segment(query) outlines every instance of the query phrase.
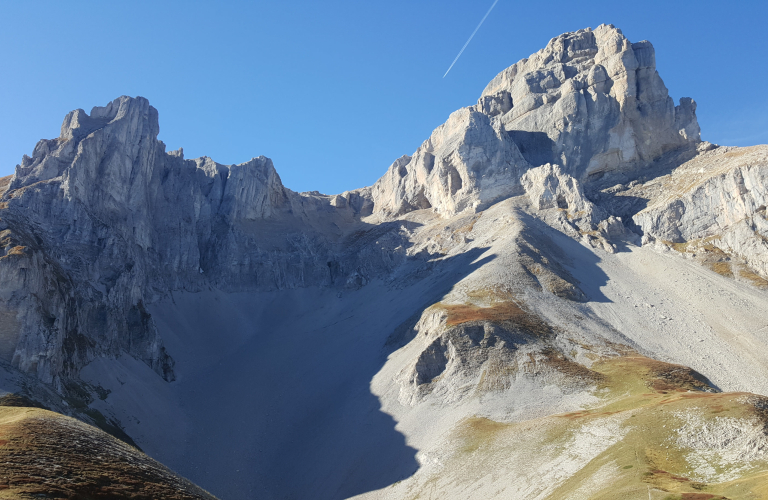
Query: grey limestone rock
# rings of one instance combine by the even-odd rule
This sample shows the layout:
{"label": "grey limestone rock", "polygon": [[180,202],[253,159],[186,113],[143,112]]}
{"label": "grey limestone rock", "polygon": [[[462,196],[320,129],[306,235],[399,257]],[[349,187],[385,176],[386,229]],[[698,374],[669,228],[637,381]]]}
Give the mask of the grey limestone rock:
{"label": "grey limestone rock", "polygon": [[608,170],[640,168],[667,151],[700,142],[695,102],[689,98],[682,98],[679,106],[675,106],[655,67],[655,50],[649,41],[632,43],[613,25],[602,25],[593,30],[587,29],[562,35],[551,40],[547,47],[506,69],[490,82],[483,93],[483,97],[508,92],[515,106],[499,118],[506,130],[514,134],[543,134],[541,140],[551,144],[553,162],[561,164],[567,172],[579,179]]}
{"label": "grey limestone rock", "polygon": [[518,179],[528,169],[549,163],[559,165],[565,173],[583,182],[607,172],[640,170],[668,151],[694,147],[701,139],[695,112],[697,103],[685,97],[675,106],[655,67],[655,52],[649,41],[630,43],[618,28],[603,24],[594,30],[588,29],[562,35],[551,40],[547,47],[507,68],[490,82],[475,105],[454,112],[412,156],[399,158],[372,188],[376,214],[397,215],[413,210],[429,208],[444,215],[481,210],[491,203],[523,193]]}
{"label": "grey limestone rock", "polygon": [[501,127],[488,116],[472,108],[464,108],[453,113],[446,123],[437,128],[412,157],[404,156],[393,163],[382,178],[371,189],[375,212],[390,216],[400,215],[412,210],[429,208],[443,215],[450,215],[467,210],[475,211],[514,194],[522,194],[519,178],[528,165],[512,140]]}
{"label": "grey limestone rock", "polygon": [[648,206],[632,218],[644,234],[646,241],[658,240],[670,244],[685,244],[693,249],[704,244],[718,248],[725,253],[741,259],[762,276],[768,276],[768,225],[765,208],[768,203],[768,149],[765,145],[746,148],[703,148],[699,155],[677,168],[670,174],[649,183],[643,188],[650,191],[654,183],[659,185]]}
{"label": "grey limestone rock", "polygon": [[227,290],[265,290],[317,285],[342,286],[350,280],[366,280],[400,263],[403,245],[398,226],[382,226],[366,248],[341,238],[347,227],[357,224],[361,211],[371,213],[371,204],[365,190],[334,196],[293,192],[284,188],[271,160],[262,156],[238,165],[221,165],[208,158],[185,160],[182,149],[168,154],[159,140],[158,112],[143,98],[120,97],[105,107],[94,107],[90,115],[79,109],[66,116],[59,139],[39,141],[31,158],[24,157],[2,198],[3,255],[0,259],[0,308],[4,328],[2,356],[16,367],[58,387],[96,356],[127,353],[145,362],[169,381],[174,378],[172,358],[166,351],[145,305],[175,290],[198,291],[212,286]]}

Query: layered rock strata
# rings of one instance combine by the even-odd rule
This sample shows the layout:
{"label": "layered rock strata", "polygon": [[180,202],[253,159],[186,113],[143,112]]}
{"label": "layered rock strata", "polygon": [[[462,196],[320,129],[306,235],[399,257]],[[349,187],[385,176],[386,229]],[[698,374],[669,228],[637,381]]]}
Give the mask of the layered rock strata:
{"label": "layered rock strata", "polygon": [[560,165],[564,173],[581,180],[615,171],[636,172],[665,153],[676,149],[693,147],[701,140],[696,115],[696,102],[684,97],[676,107],[656,69],[654,47],[647,41],[632,43],[613,25],[601,25],[595,30],[587,29],[562,35],[551,40],[547,47],[504,70],[489,83],[476,105],[454,112],[412,156],[399,158],[373,187],[374,211],[394,215],[421,208],[430,208],[447,215],[467,210],[481,210],[492,203],[521,193],[519,178],[527,169],[549,163]]}

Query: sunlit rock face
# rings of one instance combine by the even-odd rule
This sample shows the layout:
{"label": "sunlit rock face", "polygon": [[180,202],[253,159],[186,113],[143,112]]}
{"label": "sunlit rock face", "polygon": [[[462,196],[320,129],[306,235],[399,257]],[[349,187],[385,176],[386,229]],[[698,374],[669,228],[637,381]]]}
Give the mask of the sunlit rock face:
{"label": "sunlit rock face", "polygon": [[721,270],[727,274],[750,276],[756,271],[759,276],[768,276],[768,216],[765,209],[768,204],[768,147],[763,145],[744,148],[718,147],[708,143],[702,143],[698,154],[669,173],[621,192],[617,200],[633,198],[648,201],[646,206],[632,217],[646,243],[660,242],[665,245],[670,245],[690,255],[717,252]]}
{"label": "sunlit rock face", "polygon": [[632,44],[616,27],[601,24],[596,30],[587,29],[564,34],[551,40],[547,47],[504,70],[489,83],[476,105],[456,111],[412,156],[399,158],[373,187],[376,212],[400,214],[410,210],[430,207],[443,214],[482,209],[491,203],[520,193],[519,176],[529,168],[549,163],[560,165],[565,173],[583,181],[605,172],[641,169],[667,151],[693,146],[701,140],[695,113],[696,104],[691,98],[683,98],[675,105],[656,69],[654,48],[647,40]]}
{"label": "sunlit rock face", "polygon": [[[573,176],[582,179],[589,175],[609,170],[636,168],[653,160],[665,152],[699,142],[700,133],[695,114],[696,104],[691,98],[683,98],[675,105],[656,69],[654,47],[647,41],[632,43],[613,25],[602,25],[594,30],[587,29],[562,35],[551,40],[547,47],[506,69],[491,81],[483,92],[483,99],[509,95],[514,106],[499,116],[505,130],[520,137],[522,147],[538,155],[544,154],[536,141],[551,145],[551,160],[561,165]],[[532,141],[531,147],[526,148],[525,140]],[[537,137],[535,133],[544,133],[546,137]]]}
{"label": "sunlit rock face", "polygon": [[505,131],[498,121],[470,107],[453,112],[447,122],[436,129],[412,157],[405,156],[395,161],[385,174],[371,189],[375,212],[390,216],[397,216],[416,209],[431,208],[442,215],[449,215],[464,211],[482,210],[494,202],[522,192],[518,178],[529,166],[511,137]]}

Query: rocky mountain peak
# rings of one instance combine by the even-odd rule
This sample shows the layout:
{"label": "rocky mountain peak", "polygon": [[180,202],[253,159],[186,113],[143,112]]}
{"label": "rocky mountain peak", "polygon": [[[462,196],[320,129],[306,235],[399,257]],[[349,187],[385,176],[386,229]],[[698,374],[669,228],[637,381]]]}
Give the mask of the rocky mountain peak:
{"label": "rocky mountain peak", "polygon": [[60,139],[65,141],[73,139],[79,140],[96,130],[113,123],[121,123],[130,128],[133,133],[145,134],[155,139],[159,133],[159,123],[157,110],[149,104],[148,100],[142,97],[133,98],[128,96],[121,96],[103,107],[97,106],[92,108],[90,115],[86,114],[84,110],[78,109],[67,114],[61,128]]}
{"label": "rocky mountain peak", "polygon": [[546,164],[558,164],[565,173],[585,182],[611,172],[640,170],[669,150],[692,147],[701,140],[695,112],[696,102],[684,97],[676,107],[656,69],[654,47],[647,41],[632,43],[613,25],[602,25],[594,30],[584,29],[553,38],[545,48],[505,69],[490,82],[475,105],[453,113],[405,163],[401,157],[373,188],[377,211],[384,214],[400,214],[419,208],[429,208],[446,215],[468,210],[477,210],[521,191],[519,179],[530,168]]}
{"label": "rocky mountain peak", "polygon": [[83,158],[108,155],[114,158],[124,154],[133,159],[142,154],[152,154],[158,145],[159,119],[157,110],[143,97],[121,96],[103,107],[93,107],[90,115],[80,108],[67,114],[62,124],[60,135],[57,139],[39,141],[34,150],[32,157],[25,155],[17,167],[9,188],[12,190],[65,175],[80,179],[79,187],[86,193],[91,191],[84,186],[101,186],[94,176],[118,177],[111,180],[124,182],[128,162],[123,162],[123,168],[108,168],[117,165],[112,162],[103,163],[99,172],[85,172]]}
{"label": "rocky mountain peak", "polygon": [[553,38],[545,48],[507,68],[491,81],[483,92],[481,101],[510,99],[512,105],[500,118],[506,130],[545,134],[551,142],[552,158],[578,178],[618,169],[628,169],[641,167],[667,151],[699,142],[700,138],[693,100],[684,97],[676,107],[656,69],[655,50],[648,40],[632,43],[614,25],[600,25],[594,30],[588,28]]}

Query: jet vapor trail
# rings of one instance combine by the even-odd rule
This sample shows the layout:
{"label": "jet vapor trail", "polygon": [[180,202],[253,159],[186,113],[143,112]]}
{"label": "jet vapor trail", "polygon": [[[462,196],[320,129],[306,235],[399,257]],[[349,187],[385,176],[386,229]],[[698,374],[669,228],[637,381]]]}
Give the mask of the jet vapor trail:
{"label": "jet vapor trail", "polygon": [[442,78],[446,78],[445,77],[455,64],[479,29],[490,13],[498,2],[500,0],[494,0],[493,4],[482,19],[460,51]]}

